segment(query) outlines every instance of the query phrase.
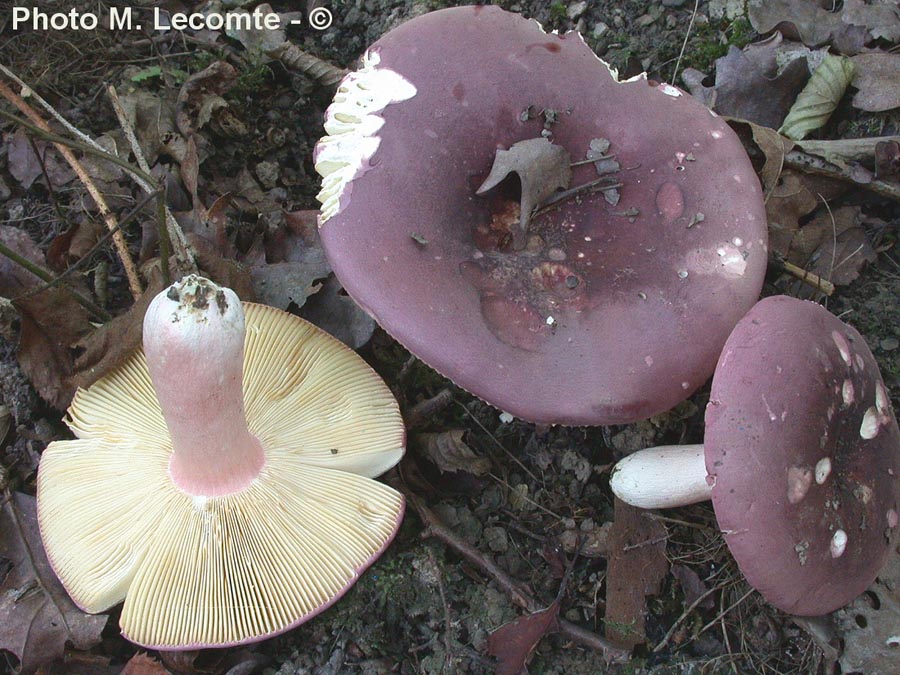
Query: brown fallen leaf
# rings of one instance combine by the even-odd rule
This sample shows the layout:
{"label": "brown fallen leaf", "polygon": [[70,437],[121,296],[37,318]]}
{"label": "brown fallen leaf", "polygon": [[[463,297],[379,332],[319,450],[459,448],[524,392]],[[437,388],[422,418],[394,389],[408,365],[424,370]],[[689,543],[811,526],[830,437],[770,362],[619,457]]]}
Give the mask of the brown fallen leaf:
{"label": "brown fallen leaf", "polygon": [[520,141],[512,145],[509,150],[497,149],[493,165],[488,176],[476,191],[477,195],[482,195],[498,185],[511,173],[517,174],[521,183],[519,227],[513,229],[513,246],[518,250],[524,248],[527,229],[533,210],[557,190],[567,188],[571,179],[571,162],[568,152],[561,146],[552,143],[547,139],[542,137]]}
{"label": "brown fallen leaf", "polygon": [[[232,87],[238,76],[236,69],[225,61],[216,61],[201,71],[192,75],[186,79],[179,92],[176,104],[175,119],[178,130],[185,139],[193,135],[209,121],[214,109],[228,105],[221,96]],[[204,139],[198,135],[198,146]]]}
{"label": "brown fallen leaf", "polygon": [[900,107],[900,54],[884,52],[872,52],[854,56],[852,60],[855,70],[855,74],[852,85],[858,89],[852,100],[853,106],[864,111],[877,112],[889,110]]}
{"label": "brown fallen leaf", "polygon": [[119,675],[171,675],[171,672],[160,663],[145,653],[136,653],[127,663]]}
{"label": "brown fallen leaf", "polygon": [[900,39],[900,16],[895,3],[878,0],[867,4],[861,0],[845,0],[838,11],[831,11],[815,0],[751,0],[747,3],[748,17],[754,29],[761,34],[777,29],[789,36],[797,36],[806,45],[815,47],[829,42],[843,54],[855,54],[867,43],[875,39],[884,39],[893,43]]}
{"label": "brown fallen leaf", "polygon": [[807,271],[829,280],[836,285],[847,285],[857,278],[864,263],[876,261],[876,254],[868,238],[863,224],[861,209],[857,206],[843,206],[830,211],[823,209],[810,221],[801,226],[793,238],[787,259]]}
{"label": "brown fallen leaf", "polygon": [[692,94],[720,114],[747,120],[766,127],[776,128],[780,125],[798,94],[811,75],[805,58],[795,58],[782,67],[778,66],[780,54],[788,47],[781,35],[777,33],[765,41],[749,45],[742,50],[732,46],[726,55],[715,60],[715,83],[713,87],[705,87],[702,83],[704,76],[698,71],[687,68],[682,77]]}
{"label": "brown fallen leaf", "polygon": [[484,476],[490,471],[491,465],[490,458],[480,457],[465,443],[464,437],[467,431],[463,429],[452,429],[444,432],[416,434],[412,442],[423,457],[436,466],[441,473],[467,473],[476,476]]}
{"label": "brown fallen leaf", "polygon": [[657,593],[669,567],[665,554],[666,544],[666,529],[646,511],[628,505],[615,499],[615,517],[609,538],[609,549],[605,621],[607,638],[631,648],[646,641],[645,626],[646,597]]}
{"label": "brown fallen leaf", "polygon": [[0,584],[0,650],[8,650],[20,660],[20,674],[34,673],[39,666],[63,656],[67,641],[77,649],[87,650],[100,642],[101,633],[107,621],[107,615],[88,615],[79,610],[68,596],[52,570],[44,552],[38,528],[35,499],[27,495],[6,492],[0,510],[0,559],[8,560],[12,565]]}
{"label": "brown fallen leaf", "polygon": [[[92,330],[86,310],[77,303],[65,287],[57,286],[29,294],[44,285],[43,281],[4,256],[0,256],[0,296],[11,298],[21,320],[17,356],[23,372],[43,399],[58,409],[66,409],[75,391],[69,380],[74,370],[74,358],[71,347]],[[0,241],[17,253],[43,269],[47,268],[45,257],[24,231],[11,226],[0,226]]]}
{"label": "brown fallen leaf", "polygon": [[321,328],[346,344],[352,349],[358,349],[369,341],[374,331],[376,324],[373,318],[362,310],[343,290],[342,286],[335,276],[332,274],[326,278],[318,292],[309,297],[299,312],[300,316]]}
{"label": "brown fallen leaf", "polygon": [[547,608],[519,618],[505,624],[490,634],[487,641],[487,652],[498,660],[495,675],[521,675],[526,672],[526,666],[534,650],[542,638],[547,634],[558,630],[559,600],[556,600]]}

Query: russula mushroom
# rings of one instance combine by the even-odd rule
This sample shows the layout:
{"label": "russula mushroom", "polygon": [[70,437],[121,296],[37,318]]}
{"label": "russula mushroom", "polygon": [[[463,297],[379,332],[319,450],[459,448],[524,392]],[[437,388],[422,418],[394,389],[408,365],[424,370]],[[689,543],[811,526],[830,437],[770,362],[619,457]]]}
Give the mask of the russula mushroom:
{"label": "russula mushroom", "polygon": [[50,562],[74,602],[87,612],[100,612],[124,600],[120,623],[124,636],[143,646],[169,650],[232,645],[255,641],[285,631],[333,604],[392,540],[404,512],[402,495],[372,479],[400,461],[405,434],[397,404],[384,383],[360,357],[313,325],[272,307],[240,302],[234,292],[192,274],[154,298],[144,318],[144,347],[120,368],[75,395],[67,422],[78,439],[52,442],[41,457],[37,490],[39,525]]}
{"label": "russula mushroom", "polygon": [[[332,267],[350,296],[411,352],[467,390],[503,410],[529,421],[568,424],[608,424],[635,421],[669,409],[706,381],[729,332],[759,296],[766,264],[766,220],[760,186],[741,144],[725,122],[677,88],[640,77],[621,82],[576,33],[546,34],[538,23],[491,6],[465,6],[422,15],[385,34],[363,55],[361,68],[344,79],[327,113],[324,138],[316,145],[315,164],[322,177],[320,235]],[[498,163],[505,167],[498,177],[490,170]]]}
{"label": "russula mushroom", "polygon": [[815,303],[778,295],[759,302],[735,328],[726,343],[713,378],[703,446],[672,446],[642,450],[621,460],[612,471],[611,487],[621,500],[643,508],[673,507],[711,498],[720,529],[743,574],[770,604],[796,615],[823,615],[849,602],[873,581],[896,540],[900,510],[900,431],[877,365],[861,334]]}

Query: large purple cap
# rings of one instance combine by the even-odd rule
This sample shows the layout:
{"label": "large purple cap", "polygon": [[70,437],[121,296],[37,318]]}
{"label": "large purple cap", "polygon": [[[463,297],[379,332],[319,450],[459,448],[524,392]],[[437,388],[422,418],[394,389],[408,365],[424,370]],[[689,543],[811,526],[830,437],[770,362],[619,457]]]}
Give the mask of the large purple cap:
{"label": "large purple cap", "polygon": [[823,615],[849,602],[872,582],[885,561],[898,529],[900,506],[900,432],[876,363],[862,336],[817,304],[780,295],[762,300],[738,324],[727,341],[719,361],[706,414],[705,450],[708,475],[715,481],[712,497],[719,525],[744,576],[773,606],[797,615]]}
{"label": "large purple cap", "polygon": [[[546,34],[537,23],[491,6],[446,9],[421,16],[386,34],[367,51],[363,68],[343,81],[326,121],[327,136],[317,146],[316,165],[325,177],[320,235],[335,272],[350,295],[411,352],[464,388],[496,406],[529,421],[569,424],[627,423],[667,410],[688,396],[708,378],[730,330],[758,297],[766,264],[766,221],[759,183],[738,139],[724,122],[679,89],[638,78],[620,83],[576,33]],[[608,143],[620,169],[607,180],[620,183],[618,203],[611,192],[580,193],[533,217],[522,249],[512,245],[519,216],[516,178],[480,197],[475,193],[490,171],[497,150],[540,135],[548,118],[553,143],[564,148],[575,163]],[[572,168],[571,188],[598,180],[598,170],[591,162]]]}

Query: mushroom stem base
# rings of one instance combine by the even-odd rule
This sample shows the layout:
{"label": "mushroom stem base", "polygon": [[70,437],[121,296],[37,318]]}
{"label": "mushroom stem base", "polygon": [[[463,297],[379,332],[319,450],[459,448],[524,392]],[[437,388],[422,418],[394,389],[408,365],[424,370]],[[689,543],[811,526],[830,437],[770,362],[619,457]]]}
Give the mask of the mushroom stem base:
{"label": "mushroom stem base", "polygon": [[641,508],[671,508],[700,502],[711,499],[712,488],[707,475],[703,444],[674,446],[660,446],[639,451],[619,461],[613,469],[610,481],[611,489],[617,497],[628,504]]}

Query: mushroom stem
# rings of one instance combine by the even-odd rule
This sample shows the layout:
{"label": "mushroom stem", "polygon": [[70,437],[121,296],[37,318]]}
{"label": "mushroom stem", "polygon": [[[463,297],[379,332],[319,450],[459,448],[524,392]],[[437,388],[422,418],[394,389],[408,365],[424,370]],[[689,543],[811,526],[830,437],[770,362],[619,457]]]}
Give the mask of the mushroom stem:
{"label": "mushroom stem", "polygon": [[261,443],[249,430],[245,417],[242,386],[245,325],[240,301],[234,292],[197,275],[189,275],[155,297],[148,308],[143,325],[143,344],[148,367],[172,443],[169,471],[175,484],[190,495],[209,497],[234,493],[248,486],[259,473],[266,460]]}
{"label": "mushroom stem", "polygon": [[641,508],[667,508],[687,505],[711,499],[712,486],[708,483],[703,444],[696,445],[662,446],[641,450],[620,460],[613,469],[610,481],[611,489],[618,498],[631,505]]}

